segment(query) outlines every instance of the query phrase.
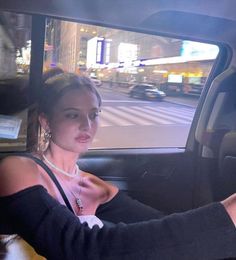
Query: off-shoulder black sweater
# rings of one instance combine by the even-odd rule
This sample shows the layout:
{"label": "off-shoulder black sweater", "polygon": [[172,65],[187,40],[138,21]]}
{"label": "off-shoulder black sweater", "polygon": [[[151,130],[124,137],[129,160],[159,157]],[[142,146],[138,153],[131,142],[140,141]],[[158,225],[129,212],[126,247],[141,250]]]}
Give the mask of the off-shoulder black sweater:
{"label": "off-shoulder black sweater", "polygon": [[157,220],[153,220],[132,224],[118,224],[113,227],[106,227],[106,225],[100,230],[96,225],[93,229],[89,229],[85,224],[81,224],[76,216],[50,196],[42,186],[37,185],[26,189],[10,196],[0,198],[0,232],[9,231],[20,235],[35,248],[38,253],[44,256],[48,259],[59,260],[88,259],[95,260],[99,259],[110,260],[143,260],[172,259],[177,260],[192,259],[190,260],[218,259],[227,258],[236,256],[236,231],[234,226],[223,206],[219,203],[214,203],[210,205],[184,213],[174,214]]}

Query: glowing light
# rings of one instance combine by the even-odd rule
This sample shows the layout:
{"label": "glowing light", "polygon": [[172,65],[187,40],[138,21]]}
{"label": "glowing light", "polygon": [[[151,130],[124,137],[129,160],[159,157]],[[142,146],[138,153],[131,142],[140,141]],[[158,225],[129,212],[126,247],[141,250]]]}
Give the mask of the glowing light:
{"label": "glowing light", "polygon": [[153,70],[153,73],[157,73],[164,74],[169,72],[166,70]]}
{"label": "glowing light", "polygon": [[126,43],[120,43],[118,47],[118,58],[119,62],[131,62],[137,59],[138,46],[136,44]]}
{"label": "glowing light", "polygon": [[219,52],[219,50],[218,46],[211,44],[202,43],[189,41],[183,41],[181,51],[181,56],[192,60],[193,59],[204,60],[208,60],[215,59],[217,56]]}

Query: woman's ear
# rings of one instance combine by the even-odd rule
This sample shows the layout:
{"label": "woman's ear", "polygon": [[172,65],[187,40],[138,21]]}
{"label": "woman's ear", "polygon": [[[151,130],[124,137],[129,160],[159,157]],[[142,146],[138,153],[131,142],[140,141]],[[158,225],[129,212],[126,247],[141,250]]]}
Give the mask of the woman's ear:
{"label": "woman's ear", "polygon": [[44,113],[41,113],[39,116],[39,122],[41,126],[41,127],[45,130],[43,131],[50,132],[49,121],[47,117]]}

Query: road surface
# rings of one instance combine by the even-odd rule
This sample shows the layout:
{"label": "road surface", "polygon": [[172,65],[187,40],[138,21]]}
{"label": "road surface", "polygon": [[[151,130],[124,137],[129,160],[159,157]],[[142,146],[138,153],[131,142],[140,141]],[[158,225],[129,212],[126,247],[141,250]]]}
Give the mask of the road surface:
{"label": "road surface", "polygon": [[188,105],[175,102],[165,101],[160,102],[156,101],[148,101],[130,98],[126,93],[104,88],[100,88],[99,91],[103,99],[103,103],[100,118],[100,127],[94,141],[92,148],[131,148],[164,147],[184,147],[186,143],[189,130],[195,111],[195,104]]}

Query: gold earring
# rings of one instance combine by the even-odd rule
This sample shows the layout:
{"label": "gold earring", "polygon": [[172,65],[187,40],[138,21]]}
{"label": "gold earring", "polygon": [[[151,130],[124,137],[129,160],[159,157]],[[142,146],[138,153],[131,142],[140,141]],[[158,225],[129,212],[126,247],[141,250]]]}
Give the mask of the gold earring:
{"label": "gold earring", "polygon": [[43,141],[45,144],[48,143],[52,136],[52,135],[50,131],[51,130],[46,130],[44,133],[44,140]]}

